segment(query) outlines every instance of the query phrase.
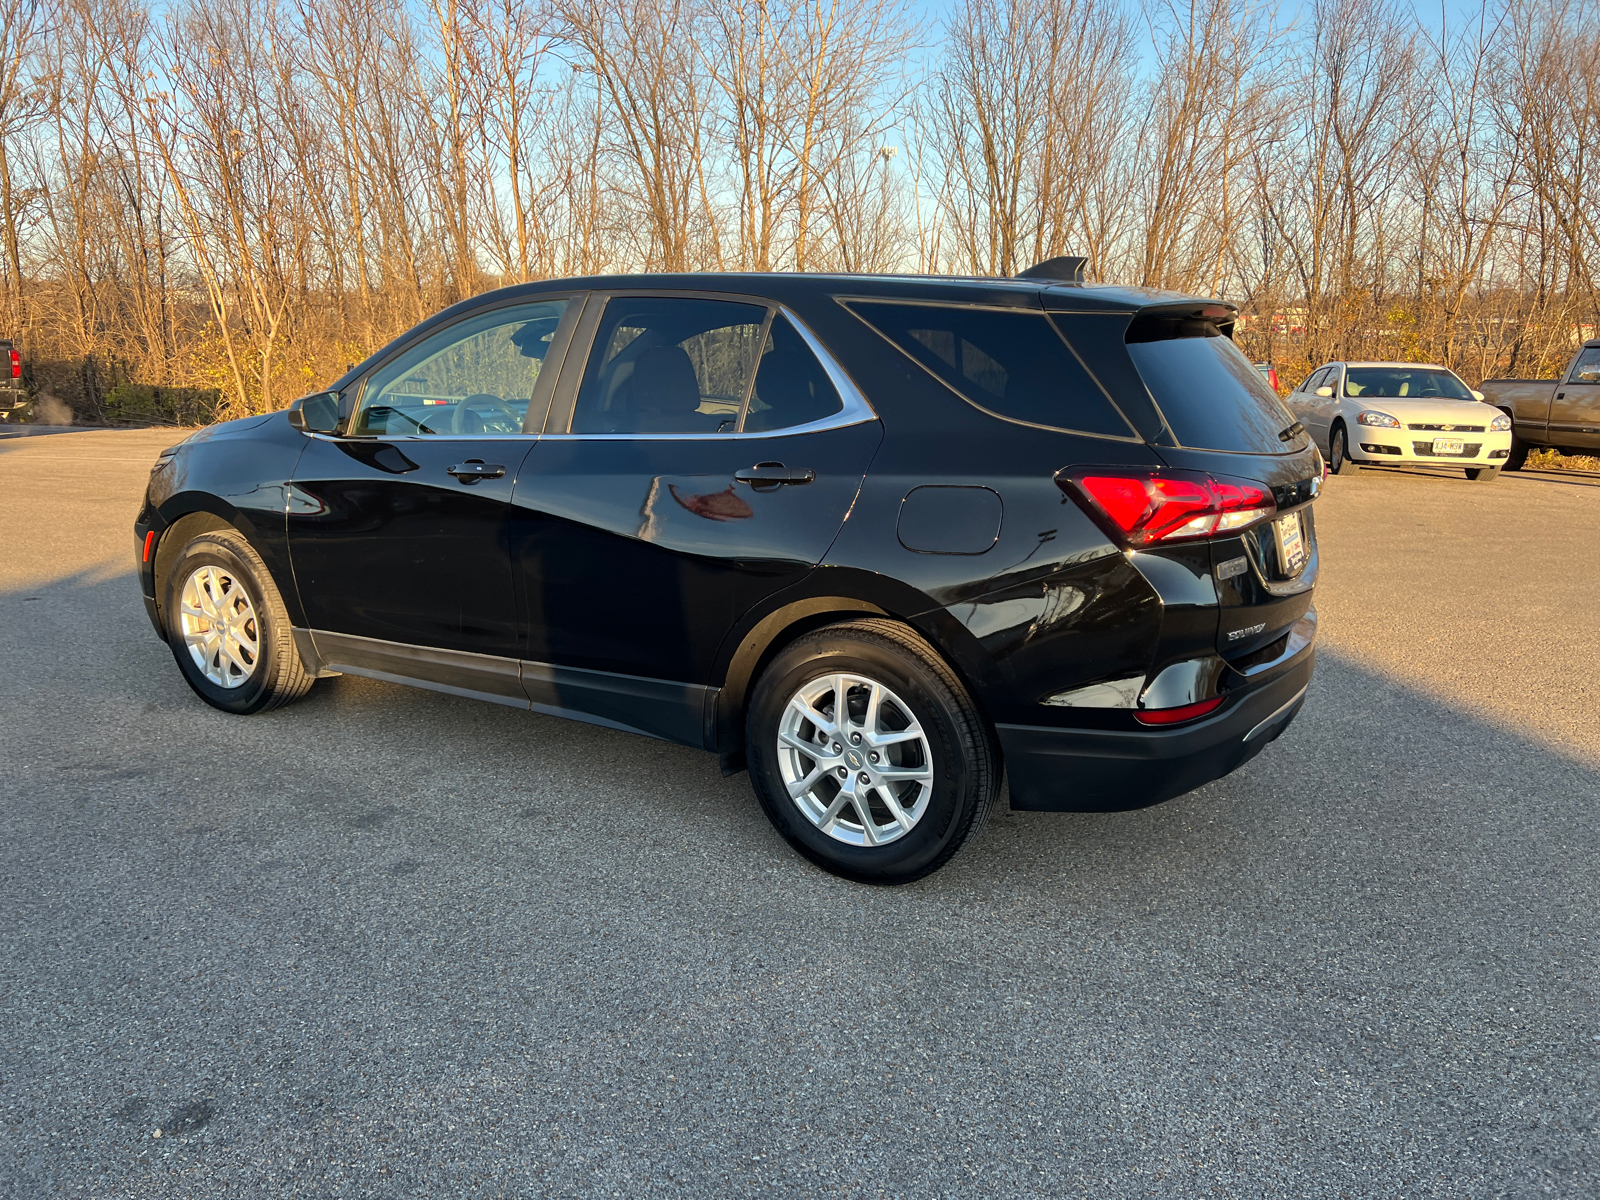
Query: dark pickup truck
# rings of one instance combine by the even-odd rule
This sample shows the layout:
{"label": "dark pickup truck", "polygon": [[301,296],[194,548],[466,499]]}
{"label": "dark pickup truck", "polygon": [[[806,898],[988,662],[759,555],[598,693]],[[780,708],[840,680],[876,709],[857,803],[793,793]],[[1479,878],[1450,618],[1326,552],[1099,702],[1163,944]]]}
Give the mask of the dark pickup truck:
{"label": "dark pickup truck", "polygon": [[1572,455],[1600,455],[1600,339],[1586,341],[1578,350],[1562,376],[1554,380],[1496,379],[1483,381],[1480,387],[1487,403],[1496,406],[1512,417],[1515,435],[1511,455],[1504,468],[1511,471],[1521,467],[1530,449],[1550,447]]}
{"label": "dark pickup truck", "polygon": [[26,405],[27,396],[22,375],[20,354],[16,349],[13,341],[0,338],[0,421],[9,420],[17,416]]}

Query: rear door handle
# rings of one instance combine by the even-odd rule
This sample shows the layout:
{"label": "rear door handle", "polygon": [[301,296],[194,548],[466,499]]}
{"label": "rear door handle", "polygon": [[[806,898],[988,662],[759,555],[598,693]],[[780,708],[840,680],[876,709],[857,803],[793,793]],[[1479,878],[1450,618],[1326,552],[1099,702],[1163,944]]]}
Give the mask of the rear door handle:
{"label": "rear door handle", "polygon": [[812,482],[816,476],[814,470],[802,468],[789,468],[780,463],[760,463],[753,467],[735,471],[734,479],[739,482],[746,483],[758,488],[765,487],[769,488],[787,484],[797,485]]}
{"label": "rear door handle", "polygon": [[486,479],[494,479],[504,477],[507,468],[499,464],[487,464],[479,460],[470,460],[464,463],[449,468],[447,473],[464,483],[473,483]]}

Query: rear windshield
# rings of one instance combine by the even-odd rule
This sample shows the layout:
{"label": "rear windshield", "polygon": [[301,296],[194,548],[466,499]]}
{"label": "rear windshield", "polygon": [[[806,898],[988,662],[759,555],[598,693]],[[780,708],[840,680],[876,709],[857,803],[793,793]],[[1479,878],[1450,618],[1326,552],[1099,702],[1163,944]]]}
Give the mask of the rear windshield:
{"label": "rear windshield", "polygon": [[960,395],[993,414],[1031,424],[1096,435],[1131,438],[1136,434],[1041,310],[991,308],[856,301],[849,308]]}
{"label": "rear windshield", "polygon": [[1409,398],[1474,400],[1471,392],[1453,373],[1446,370],[1402,367],[1351,367],[1346,370],[1344,394],[1349,397]]}
{"label": "rear windshield", "polygon": [[1302,449],[1306,443],[1303,433],[1282,437],[1297,422],[1247,357],[1210,321],[1142,316],[1132,321],[1127,332],[1128,352],[1179,445],[1196,449],[1263,454],[1281,454]]}

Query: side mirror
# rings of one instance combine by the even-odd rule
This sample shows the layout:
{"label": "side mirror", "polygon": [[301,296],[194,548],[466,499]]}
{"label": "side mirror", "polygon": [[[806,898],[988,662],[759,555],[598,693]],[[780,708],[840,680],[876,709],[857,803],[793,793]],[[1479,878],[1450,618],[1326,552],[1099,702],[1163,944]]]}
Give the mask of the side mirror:
{"label": "side mirror", "polygon": [[298,399],[292,402],[288,410],[288,419],[290,426],[303,432],[318,433],[332,433],[337,429],[339,421],[339,392],[319,392]]}
{"label": "side mirror", "polygon": [[1327,398],[1334,396],[1334,389],[1330,386],[1323,386],[1316,389],[1316,396]]}
{"label": "side mirror", "polygon": [[1471,393],[1475,400],[1481,402],[1485,400],[1485,394],[1479,390],[1473,389]]}

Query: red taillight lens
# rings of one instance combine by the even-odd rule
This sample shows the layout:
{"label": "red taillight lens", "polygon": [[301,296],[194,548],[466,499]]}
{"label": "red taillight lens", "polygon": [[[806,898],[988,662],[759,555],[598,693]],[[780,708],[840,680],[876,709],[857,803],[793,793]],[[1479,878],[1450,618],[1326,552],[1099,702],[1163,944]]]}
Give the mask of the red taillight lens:
{"label": "red taillight lens", "polygon": [[1277,507],[1269,491],[1248,481],[1217,478],[1201,472],[1085,469],[1056,476],[1059,487],[1087,502],[1091,513],[1101,518],[1132,548],[1160,542],[1204,538],[1240,530],[1272,516]]}
{"label": "red taillight lens", "polygon": [[1267,380],[1272,389],[1276,391],[1280,388],[1278,374],[1274,366],[1268,369]]}
{"label": "red taillight lens", "polygon": [[15,379],[21,377],[21,369],[20,354],[17,350],[13,349],[9,352],[10,360],[11,378]]}
{"label": "red taillight lens", "polygon": [[1218,696],[1193,704],[1166,709],[1136,710],[1133,715],[1138,722],[1149,725],[1170,725],[1195,719],[1208,714],[1216,709],[1222,704],[1225,697]]}

